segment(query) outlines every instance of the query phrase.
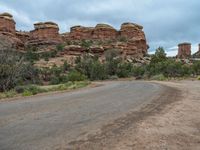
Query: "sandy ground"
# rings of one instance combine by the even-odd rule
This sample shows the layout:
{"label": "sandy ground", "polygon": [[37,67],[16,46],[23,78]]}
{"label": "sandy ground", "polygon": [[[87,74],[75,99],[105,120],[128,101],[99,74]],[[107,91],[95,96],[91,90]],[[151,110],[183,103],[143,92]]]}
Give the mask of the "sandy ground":
{"label": "sandy ground", "polygon": [[163,95],[159,98],[138,112],[134,112],[130,114],[125,118],[120,119],[109,126],[102,128],[102,132],[90,137],[84,141],[77,141],[71,144],[73,145],[73,149],[84,149],[107,150],[173,150],[200,150],[200,81],[180,81],[178,82],[158,82],[171,87],[175,90],[173,91],[168,91],[172,93],[172,94],[168,96]]}

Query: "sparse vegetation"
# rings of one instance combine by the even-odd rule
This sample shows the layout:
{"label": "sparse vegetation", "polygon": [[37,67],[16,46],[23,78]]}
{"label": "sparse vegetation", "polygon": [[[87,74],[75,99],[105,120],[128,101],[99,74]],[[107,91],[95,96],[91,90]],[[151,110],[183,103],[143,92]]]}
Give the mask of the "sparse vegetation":
{"label": "sparse vegetation", "polygon": [[56,47],[57,51],[63,51],[65,46],[64,44],[58,44]]}
{"label": "sparse vegetation", "polygon": [[[0,91],[4,93],[0,93],[0,98],[12,97],[16,95],[28,96],[46,92],[51,91],[64,90],[68,89],[72,89],[84,86],[90,83],[86,80],[97,80],[114,79],[130,77],[134,77],[137,79],[145,79],[158,80],[163,81],[172,78],[195,77],[200,81],[200,61],[196,61],[191,64],[187,64],[183,62],[176,60],[172,58],[167,58],[164,49],[160,46],[156,51],[155,55],[151,55],[151,60],[149,64],[140,65],[123,61],[118,50],[110,50],[106,51],[105,56],[105,60],[103,63],[99,60],[98,56],[93,56],[86,54],[82,57],[78,57],[75,62],[76,63],[75,67],[69,65],[64,59],[62,66],[55,66],[43,68],[38,68],[34,66],[34,61],[38,59],[38,55],[35,55],[37,50],[28,51],[24,56],[15,52],[11,50],[1,51],[0,56]],[[45,59],[49,59],[49,57],[55,57],[58,51],[62,50],[61,46],[57,46],[56,52],[52,51],[51,53],[47,52],[39,55],[39,59],[42,55]],[[90,43],[89,41],[83,41],[83,42],[87,48]],[[43,84],[48,86],[40,86]]]}
{"label": "sparse vegetation", "polygon": [[81,45],[82,47],[86,48],[90,48],[92,46],[93,42],[92,40],[82,40]]}

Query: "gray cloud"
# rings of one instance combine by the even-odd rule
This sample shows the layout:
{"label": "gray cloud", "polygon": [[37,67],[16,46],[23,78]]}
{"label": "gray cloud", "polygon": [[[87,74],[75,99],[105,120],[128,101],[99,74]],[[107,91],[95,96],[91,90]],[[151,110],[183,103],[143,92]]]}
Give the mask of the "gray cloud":
{"label": "gray cloud", "polygon": [[7,1],[0,0],[0,12],[8,11],[13,14],[16,21],[18,30],[33,30],[33,23],[40,21],[45,21],[49,20],[57,22],[59,24],[61,32],[67,32],[71,26],[79,24],[87,26],[94,26],[100,22],[108,23],[112,25],[119,30],[121,23],[129,21],[138,23],[143,25],[150,47],[150,51],[154,50],[157,46],[163,46],[170,51],[174,47],[181,42],[188,41],[194,44],[200,43],[200,38],[199,40],[200,32],[200,15],[199,11],[200,1],[196,0],[184,1],[186,0],[170,0],[166,1],[156,0],[140,0],[142,1],[134,0],[87,0],[36,0],[32,1],[26,0],[19,0],[15,1],[11,0],[5,0]]}

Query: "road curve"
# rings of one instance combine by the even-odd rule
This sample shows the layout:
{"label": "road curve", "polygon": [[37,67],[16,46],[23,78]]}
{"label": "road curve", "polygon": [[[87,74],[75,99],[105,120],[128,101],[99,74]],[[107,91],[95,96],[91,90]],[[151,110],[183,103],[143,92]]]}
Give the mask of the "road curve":
{"label": "road curve", "polygon": [[115,81],[111,82],[104,82],[102,86],[94,88],[89,88],[82,90],[71,92],[54,94],[25,98],[14,101],[8,101],[0,102],[0,150],[50,150],[61,145],[67,145],[70,141],[80,140],[90,134],[97,132],[103,126],[123,116],[145,104],[149,103],[160,95],[166,91],[166,87],[159,84],[147,82],[125,81]]}

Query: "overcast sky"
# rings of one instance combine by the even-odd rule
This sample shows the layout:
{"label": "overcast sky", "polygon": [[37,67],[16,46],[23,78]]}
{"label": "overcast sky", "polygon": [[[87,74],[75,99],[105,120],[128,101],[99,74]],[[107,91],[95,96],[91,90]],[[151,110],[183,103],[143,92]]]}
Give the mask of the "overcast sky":
{"label": "overcast sky", "polygon": [[17,24],[17,30],[24,30],[28,31],[33,29],[33,23],[41,21],[53,21],[59,24],[60,32],[68,32],[70,27],[75,25],[94,26],[98,23],[107,23],[118,29],[123,22],[134,22],[143,25],[150,48],[150,53],[158,47],[163,46],[167,50],[169,55],[176,55],[177,51],[177,44],[183,42],[191,42],[193,45],[193,52],[197,51],[197,46],[200,41],[200,0],[130,0],[0,0],[0,12],[7,12],[12,13]]}

